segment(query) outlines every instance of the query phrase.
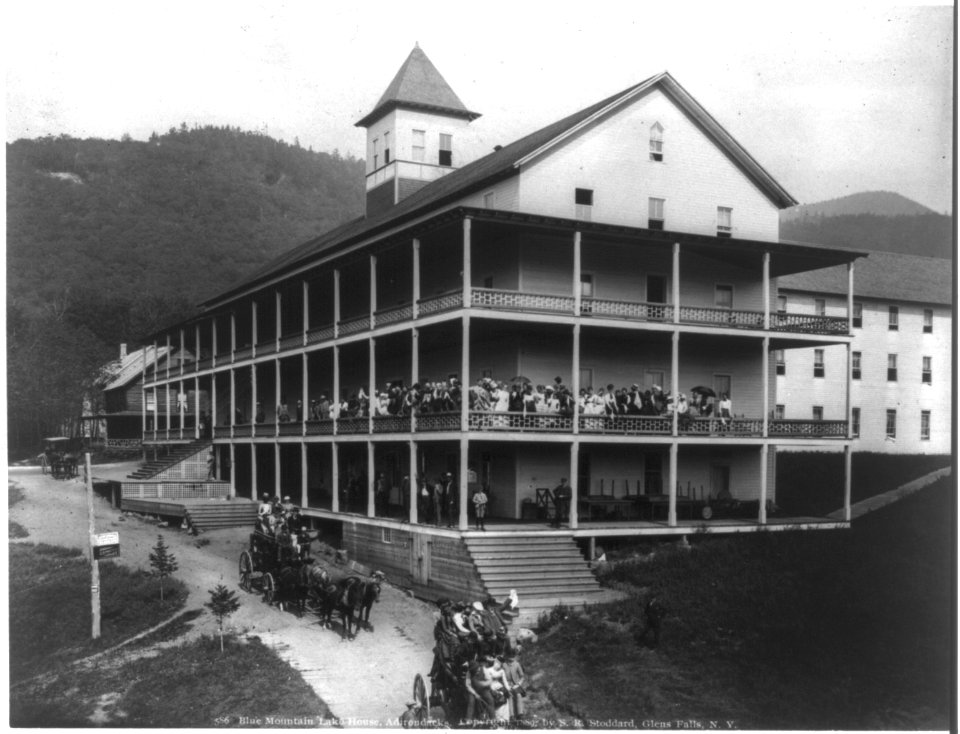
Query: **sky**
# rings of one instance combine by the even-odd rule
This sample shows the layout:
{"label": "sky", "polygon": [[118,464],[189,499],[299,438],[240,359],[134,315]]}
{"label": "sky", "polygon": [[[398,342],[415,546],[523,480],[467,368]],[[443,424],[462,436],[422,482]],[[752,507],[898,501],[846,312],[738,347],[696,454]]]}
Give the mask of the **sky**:
{"label": "sky", "polygon": [[363,157],[366,132],[353,124],[371,109],[417,42],[466,105],[484,115],[472,124],[476,149],[489,151],[666,69],[802,204],[864,191],[892,190],[941,213],[953,213],[954,18],[952,5],[887,6],[839,0],[830,3],[582,2],[404,2],[170,0],[162,4],[93,0],[84,4],[36,0],[6,5],[5,18],[6,141],[50,135],[146,140],[152,132],[187,125],[231,125],[316,149]]}

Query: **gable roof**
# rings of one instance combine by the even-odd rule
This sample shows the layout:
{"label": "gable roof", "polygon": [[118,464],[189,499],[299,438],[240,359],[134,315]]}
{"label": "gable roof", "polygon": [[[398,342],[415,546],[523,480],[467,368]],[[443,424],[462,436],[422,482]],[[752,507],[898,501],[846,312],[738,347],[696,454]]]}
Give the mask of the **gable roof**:
{"label": "gable roof", "polygon": [[[928,257],[876,251],[871,251],[867,257],[857,261],[854,272],[854,296],[895,301],[902,301],[949,305],[953,303],[952,264],[950,260]],[[821,269],[784,276],[778,278],[778,289],[819,293],[847,295],[847,274],[845,265]]]}
{"label": "gable roof", "polygon": [[110,390],[123,386],[142,375],[144,354],[148,365],[159,361],[168,355],[169,349],[165,346],[155,348],[151,345],[129,353],[123,358],[110,363],[104,369],[104,380],[102,390]]}
{"label": "gable roof", "polygon": [[481,115],[467,109],[423,51],[416,45],[407,58],[371,112],[355,124],[360,127],[366,127],[394,108],[401,107],[426,110],[471,120],[475,119]]}
{"label": "gable roof", "polygon": [[523,164],[542,154],[610,112],[657,87],[665,91],[744,172],[773,203],[784,208],[798,203],[706,111],[665,71],[529,134],[430,183],[383,212],[371,217],[360,217],[284,253],[244,280],[200,305],[206,307],[290,270],[321,253],[333,252],[435,209],[452,203],[491,184],[518,174]]}

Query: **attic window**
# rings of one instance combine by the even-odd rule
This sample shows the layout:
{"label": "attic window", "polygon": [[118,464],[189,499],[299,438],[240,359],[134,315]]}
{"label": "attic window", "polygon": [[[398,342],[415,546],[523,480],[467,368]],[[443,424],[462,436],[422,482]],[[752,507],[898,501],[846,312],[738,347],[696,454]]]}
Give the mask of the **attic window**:
{"label": "attic window", "polygon": [[664,230],[664,211],[665,199],[652,197],[648,199],[648,228],[655,230]]}
{"label": "attic window", "polygon": [[719,206],[717,208],[717,237],[731,237],[732,231],[732,208]]}
{"label": "attic window", "polygon": [[649,156],[651,161],[658,162],[663,162],[663,128],[658,121],[651,127],[649,145]]}
{"label": "attic window", "polygon": [[425,130],[412,130],[412,159],[416,162],[423,162],[425,159]]}
{"label": "attic window", "polygon": [[439,134],[439,165],[450,167],[452,166],[452,135],[448,134]]}
{"label": "attic window", "polygon": [[575,218],[580,220],[591,221],[593,201],[593,189],[575,188]]}

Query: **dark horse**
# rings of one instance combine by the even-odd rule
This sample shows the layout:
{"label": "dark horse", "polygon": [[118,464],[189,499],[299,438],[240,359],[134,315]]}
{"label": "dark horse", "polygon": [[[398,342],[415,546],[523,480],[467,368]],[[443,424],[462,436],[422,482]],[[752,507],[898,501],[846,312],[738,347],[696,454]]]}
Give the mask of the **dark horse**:
{"label": "dark horse", "polygon": [[302,617],[305,610],[310,587],[310,577],[311,565],[298,561],[281,567],[277,574],[276,600],[282,611],[288,602],[293,605],[298,617]]}
{"label": "dark horse", "polygon": [[359,606],[357,613],[357,625],[363,624],[366,629],[372,630],[369,620],[370,612],[373,604],[379,601],[380,592],[381,590],[380,577],[376,575],[371,579],[361,581],[362,587]]}
{"label": "dark horse", "polygon": [[351,576],[336,583],[327,584],[319,595],[321,605],[320,616],[325,626],[330,627],[334,611],[339,612],[347,638],[355,637],[355,629],[359,624],[359,620],[355,616],[361,604],[363,592],[363,581],[359,577]]}

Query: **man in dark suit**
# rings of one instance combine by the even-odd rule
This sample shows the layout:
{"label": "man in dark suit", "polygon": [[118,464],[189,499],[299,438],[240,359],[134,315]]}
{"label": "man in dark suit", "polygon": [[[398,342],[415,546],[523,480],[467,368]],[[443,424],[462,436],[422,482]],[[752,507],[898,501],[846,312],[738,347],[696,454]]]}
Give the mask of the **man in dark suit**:
{"label": "man in dark suit", "polygon": [[555,506],[555,514],[553,523],[553,527],[559,528],[561,523],[568,520],[570,503],[572,496],[572,489],[567,482],[567,478],[562,478],[559,485],[553,491]]}

